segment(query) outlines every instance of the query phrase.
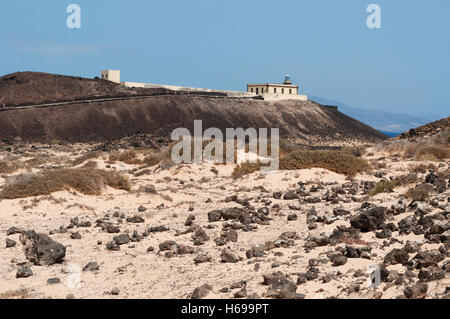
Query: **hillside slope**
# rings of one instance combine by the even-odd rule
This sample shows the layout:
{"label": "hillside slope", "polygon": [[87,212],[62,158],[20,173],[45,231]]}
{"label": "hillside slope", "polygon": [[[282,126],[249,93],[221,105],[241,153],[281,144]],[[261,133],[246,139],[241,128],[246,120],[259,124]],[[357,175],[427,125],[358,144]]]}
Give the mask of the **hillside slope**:
{"label": "hillside slope", "polygon": [[146,89],[138,88],[134,89],[126,88],[118,84],[109,81],[98,79],[91,79],[36,72],[18,72],[0,77],[0,105],[14,106],[28,104],[40,104],[54,102],[86,99],[96,97],[112,97],[131,96],[139,94],[151,93],[152,89]]}
{"label": "hillside slope", "polygon": [[[281,137],[302,141],[306,143],[327,144],[343,144],[355,142],[376,142],[387,138],[385,135],[360,122],[341,113],[335,108],[323,106],[311,101],[305,102],[292,100],[272,102],[243,98],[214,98],[199,96],[161,96],[138,99],[67,105],[63,106],[4,111],[0,113],[0,137],[10,139],[18,136],[29,141],[56,140],[78,142],[113,140],[139,133],[145,133],[162,136],[169,136],[173,129],[180,127],[193,128],[194,120],[203,120],[203,128],[217,127],[221,129],[242,127],[269,128],[280,128]],[[58,101],[75,99],[80,97],[133,95],[137,92],[106,81],[32,73],[28,75],[23,73],[14,80],[8,80],[8,75],[0,79],[0,101],[16,104],[25,103],[33,104],[45,101]],[[13,93],[3,96],[6,87],[10,87]],[[4,82],[15,81],[14,85]],[[41,83],[38,89],[34,83]]]}
{"label": "hillside slope", "polygon": [[432,122],[416,128],[410,130],[400,135],[399,138],[406,139],[414,139],[414,138],[430,136],[434,135],[442,131],[445,131],[450,130],[450,117],[449,117],[436,121]]}

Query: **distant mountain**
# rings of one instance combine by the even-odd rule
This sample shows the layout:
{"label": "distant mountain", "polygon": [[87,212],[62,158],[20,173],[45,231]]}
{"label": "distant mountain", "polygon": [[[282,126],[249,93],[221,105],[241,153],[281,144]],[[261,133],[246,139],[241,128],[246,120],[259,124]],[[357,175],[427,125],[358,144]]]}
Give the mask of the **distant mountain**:
{"label": "distant mountain", "polygon": [[398,136],[402,134],[402,133],[395,132],[391,132],[380,130],[378,131],[390,137],[391,138],[397,137]]}
{"label": "distant mountain", "polygon": [[310,99],[320,104],[338,106],[339,111],[364,123],[386,134],[390,136],[394,135],[395,136],[412,128],[418,127],[427,123],[441,118],[440,116],[432,114],[421,116],[417,116],[405,114],[401,114],[369,109],[360,109],[351,107],[341,102],[313,96],[309,96]]}

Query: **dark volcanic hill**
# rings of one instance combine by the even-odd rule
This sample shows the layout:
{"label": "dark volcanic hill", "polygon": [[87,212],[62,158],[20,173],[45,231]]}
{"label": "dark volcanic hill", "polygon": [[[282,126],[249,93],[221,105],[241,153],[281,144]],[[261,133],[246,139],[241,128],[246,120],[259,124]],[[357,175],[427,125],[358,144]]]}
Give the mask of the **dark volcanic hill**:
{"label": "dark volcanic hill", "polygon": [[[11,139],[18,136],[28,141],[40,141],[57,140],[75,142],[100,141],[114,140],[140,133],[164,136],[169,136],[173,129],[180,127],[193,128],[194,120],[203,120],[203,128],[217,127],[221,129],[242,127],[269,128],[279,128],[282,137],[317,144],[341,144],[355,142],[376,142],[388,137],[364,124],[341,113],[336,108],[323,106],[311,101],[305,102],[293,100],[274,102],[245,98],[236,98],[177,95],[169,95],[135,99],[87,103],[77,103],[61,106],[0,111],[0,138]],[[99,97],[116,97],[148,93],[148,90],[128,89],[107,81],[86,79],[38,73],[17,73],[0,78],[0,102],[13,105],[34,104],[49,102],[78,100]]]}
{"label": "dark volcanic hill", "polygon": [[151,93],[153,90],[136,88],[136,89],[126,88],[118,84],[109,81],[98,79],[92,79],[35,72],[18,72],[0,77],[0,105],[6,104],[7,106],[11,106],[31,104],[39,104],[64,101],[79,100],[93,98],[131,96],[141,94]]}
{"label": "dark volcanic hill", "polygon": [[430,136],[434,135],[442,131],[450,130],[450,117],[448,117],[440,120],[429,123],[414,129],[412,129],[400,135],[398,138],[408,139],[412,139],[421,137]]}

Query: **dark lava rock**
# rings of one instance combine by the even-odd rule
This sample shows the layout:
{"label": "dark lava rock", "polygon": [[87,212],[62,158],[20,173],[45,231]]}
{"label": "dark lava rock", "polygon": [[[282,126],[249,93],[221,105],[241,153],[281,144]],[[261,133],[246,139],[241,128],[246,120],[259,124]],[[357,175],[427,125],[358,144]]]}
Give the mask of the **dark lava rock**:
{"label": "dark lava rock", "polygon": [[446,274],[445,275],[445,270],[437,267],[430,267],[428,268],[424,268],[420,269],[418,276],[421,282],[427,282],[444,279]]}
{"label": "dark lava rock", "polygon": [[196,288],[195,289],[191,296],[191,299],[201,299],[207,296],[209,292],[213,289],[211,285],[207,284],[205,284],[201,286]]}
{"label": "dark lava rock", "polygon": [[299,197],[294,191],[290,190],[285,193],[284,194],[283,199],[286,200],[291,200],[298,199]]}
{"label": "dark lava rock", "polygon": [[244,211],[243,209],[234,207],[236,208],[230,208],[222,210],[222,218],[225,220],[233,220],[237,219],[241,216]]}
{"label": "dark lava rock", "polygon": [[72,233],[70,237],[72,238],[70,239],[78,240],[82,238],[81,234],[78,232],[74,232],[76,233]]}
{"label": "dark lava rock", "polygon": [[246,250],[246,254],[247,258],[257,258],[264,257],[265,255],[265,253],[268,249],[269,248],[265,245],[254,245],[247,252]]}
{"label": "dark lava rock", "polygon": [[12,227],[8,229],[6,233],[9,236],[14,234],[18,234],[19,232],[19,234],[23,231],[16,227]]}
{"label": "dark lava rock", "polygon": [[243,288],[235,293],[234,294],[234,298],[243,298],[247,297],[247,291],[245,286],[244,288]]}
{"label": "dark lava rock", "polygon": [[111,291],[111,295],[116,295],[116,296],[120,294],[120,289],[118,287],[114,287]]}
{"label": "dark lava rock", "polygon": [[224,263],[236,263],[243,259],[242,258],[235,255],[230,249],[226,248],[222,250],[221,255],[221,261]]}
{"label": "dark lava rock", "polygon": [[200,227],[201,228],[198,228],[192,236],[192,238],[194,241],[194,245],[203,245],[204,243],[210,239],[210,238],[206,233],[204,229]]}
{"label": "dark lava rock", "polygon": [[419,282],[412,286],[406,287],[404,291],[404,295],[409,299],[424,299],[428,290],[428,284],[426,283]]}
{"label": "dark lava rock", "polygon": [[342,208],[334,208],[333,210],[333,214],[336,216],[344,216],[352,214],[348,211]]}
{"label": "dark lava rock", "polygon": [[116,236],[112,239],[118,244],[116,245],[121,245],[128,244],[130,241],[129,235],[127,234],[123,234]]}
{"label": "dark lava rock", "polygon": [[118,251],[120,250],[120,246],[114,241],[112,241],[106,244],[106,249],[110,251]]}
{"label": "dark lava rock", "polygon": [[88,264],[83,267],[83,271],[95,271],[99,270],[100,266],[96,263],[98,262],[89,262]]}
{"label": "dark lava rock", "polygon": [[332,263],[333,266],[339,266],[343,265],[347,263],[347,257],[344,256],[340,253],[336,253],[338,254],[333,254],[330,259]]}
{"label": "dark lava rock", "polygon": [[386,266],[400,264],[405,264],[407,263],[409,259],[409,255],[407,251],[403,249],[393,249],[392,251],[387,254],[384,258],[384,262]]}
{"label": "dark lava rock", "polygon": [[238,234],[236,230],[232,229],[229,230],[229,231],[225,233],[225,240],[228,242],[237,242],[238,240]]}
{"label": "dark lava rock", "polygon": [[208,254],[200,254],[202,255],[197,255],[194,259],[194,263],[197,264],[203,263],[210,262],[212,261],[212,257]]}
{"label": "dark lava rock", "polygon": [[172,247],[177,245],[177,243],[176,242],[172,240],[167,240],[169,241],[165,241],[159,244],[159,247],[160,251],[164,251],[171,250]]}
{"label": "dark lava rock", "polygon": [[33,275],[33,273],[30,267],[31,266],[30,263],[23,263],[18,266],[16,274],[16,278],[25,278],[29,277]]}
{"label": "dark lava rock", "polygon": [[425,251],[425,250],[417,253],[412,259],[416,264],[416,268],[418,269],[425,268],[432,266],[437,266],[437,264],[445,258],[439,251]]}
{"label": "dark lava rock", "polygon": [[13,239],[6,238],[6,248],[10,248],[15,246],[17,244],[16,241],[12,240]]}
{"label": "dark lava rock", "polygon": [[156,226],[148,228],[147,233],[148,234],[154,233],[161,232],[169,231],[170,229],[171,228],[162,225],[160,226]]}
{"label": "dark lava rock", "polygon": [[142,217],[135,215],[136,216],[126,218],[126,221],[132,223],[144,223],[145,221]]}
{"label": "dark lava rock", "polygon": [[21,243],[25,246],[25,255],[28,260],[39,266],[50,265],[57,263],[62,263],[64,259],[66,251],[66,247],[63,245],[52,240],[49,236],[42,234],[38,234],[34,231],[25,231],[21,233],[20,239]]}
{"label": "dark lava rock", "polygon": [[283,279],[271,285],[265,295],[265,297],[279,299],[293,299],[296,297],[296,293],[297,287],[295,283],[287,279]]}
{"label": "dark lava rock", "polygon": [[50,278],[47,280],[47,284],[50,285],[58,284],[62,281],[58,278]]}
{"label": "dark lava rock", "polygon": [[369,209],[365,212],[363,212],[356,216],[351,218],[350,222],[353,227],[358,229],[362,232],[374,231],[378,229],[381,229],[384,224],[385,219],[385,215],[386,207],[374,207]]}
{"label": "dark lava rock", "polygon": [[222,216],[222,211],[220,210],[214,210],[208,213],[208,221],[211,222],[216,222],[221,220]]}
{"label": "dark lava rock", "polygon": [[272,273],[263,275],[263,284],[266,285],[270,285],[275,284],[282,281],[283,280],[287,279],[285,275],[281,272],[279,271]]}
{"label": "dark lava rock", "polygon": [[195,215],[192,214],[188,216],[186,220],[185,225],[186,226],[188,227],[192,225],[194,220],[196,219]]}

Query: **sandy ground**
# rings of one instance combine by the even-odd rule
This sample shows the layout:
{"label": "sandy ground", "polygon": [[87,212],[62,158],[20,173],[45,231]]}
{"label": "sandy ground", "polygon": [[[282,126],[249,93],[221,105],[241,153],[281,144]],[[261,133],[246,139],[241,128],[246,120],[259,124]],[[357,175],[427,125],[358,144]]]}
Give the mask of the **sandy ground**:
{"label": "sandy ground", "polygon": [[[396,285],[384,282],[377,289],[367,286],[368,267],[382,263],[385,255],[395,248],[402,248],[407,241],[420,243],[422,249],[438,249],[442,244],[427,243],[423,235],[399,235],[395,231],[392,236],[401,241],[384,248],[382,239],[375,238],[375,232],[361,233],[361,240],[371,247],[370,259],[350,257],[344,265],[333,267],[327,255],[338,247],[346,247],[345,242],[335,246],[328,245],[305,251],[304,246],[309,236],[332,233],[337,226],[350,226],[349,217],[339,219],[331,224],[317,223],[317,228],[310,230],[306,221],[308,211],[313,207],[318,214],[332,214],[333,208],[341,207],[355,214],[365,197],[359,189],[356,195],[340,194],[340,203],[336,204],[322,200],[318,203],[305,203],[298,200],[275,199],[272,194],[281,191],[296,190],[299,182],[306,183],[306,189],[316,185],[324,186],[310,196],[322,197],[326,191],[349,182],[347,177],[322,169],[312,169],[264,174],[257,172],[239,179],[230,178],[234,165],[197,164],[176,166],[166,170],[152,168],[152,173],[136,177],[129,172],[139,166],[118,162],[107,168],[105,160],[97,158],[98,168],[113,169],[128,175],[132,183],[132,192],[106,188],[101,196],[87,196],[71,191],[60,191],[48,196],[0,201],[0,297],[63,298],[71,295],[76,298],[189,298],[196,287],[206,284],[213,286],[205,298],[231,298],[242,288],[230,289],[233,284],[245,280],[247,295],[263,297],[269,287],[262,284],[264,275],[280,271],[295,283],[299,274],[306,272],[311,259],[321,260],[318,265],[319,274],[318,278],[297,286],[297,292],[307,298],[375,298],[392,298],[403,294],[406,284]],[[67,247],[64,263],[47,266],[31,266],[33,275],[27,278],[16,278],[17,264],[27,261],[18,234],[6,236],[7,230],[13,226],[46,234],[63,226],[67,227],[75,216],[82,222],[91,221],[92,227],[68,229],[66,233],[53,233],[51,238]],[[238,230],[238,241],[218,247],[213,239],[220,236],[225,221],[208,222],[208,214],[211,210],[243,206],[235,202],[226,202],[225,198],[236,194],[239,199],[247,199],[256,210],[267,205],[261,199],[270,200],[270,224],[257,226],[256,230],[246,232]],[[119,251],[107,251],[106,246],[117,234],[106,233],[96,226],[96,220],[106,217],[120,228],[120,233],[132,234],[136,230],[140,235],[150,227],[165,225],[171,230],[152,233],[138,242],[131,242],[121,246]],[[286,231],[296,232],[298,236],[292,247],[270,249],[263,257],[247,259],[246,252],[251,246],[275,240]],[[210,239],[198,247],[193,244],[192,232],[176,236],[177,231],[186,231],[185,221],[191,214],[195,215],[194,223],[204,228]],[[174,240],[178,243],[193,247],[196,252],[167,258],[159,249],[159,244],[167,240]],[[382,193],[367,200],[388,208],[399,200],[406,187],[399,187],[392,193]],[[412,162],[386,160],[386,176],[405,174]],[[450,281],[448,272],[446,278],[428,282],[428,298],[442,295]],[[221,258],[222,249],[227,247],[243,259],[236,263],[222,263]],[[211,262],[195,264],[194,257],[205,252],[211,256]],[[117,213],[126,217],[141,216],[146,222],[136,224],[117,217]],[[379,181],[380,178],[365,174],[356,176],[352,181]],[[99,271],[81,271],[88,262],[98,262]],[[137,191],[140,186],[155,185],[156,194]],[[411,209],[393,218],[394,223],[415,213]],[[407,270],[400,264],[386,267],[402,274]],[[440,195],[441,205],[446,206],[450,191]],[[6,237],[18,243],[13,247],[5,248]],[[60,283],[51,285],[46,282],[50,278],[60,278]],[[70,239],[73,232],[81,233],[81,239]],[[287,215],[298,214],[297,220],[288,221]],[[377,153],[366,158],[374,160],[384,155]],[[73,154],[61,152],[53,155],[73,157]],[[324,284],[324,275],[331,275],[332,279]],[[353,284],[358,284],[359,291],[348,289]],[[362,277],[353,276],[357,270],[363,271]],[[432,212],[442,212],[440,208],[432,206]],[[449,260],[448,256],[439,263],[440,267]],[[111,294],[112,288],[119,288],[118,294]],[[2,176],[0,183],[4,184],[6,176]],[[442,169],[450,167],[447,161]],[[227,292],[221,292],[221,288],[228,288]],[[149,247],[154,247],[153,251],[147,252]],[[146,211],[137,210],[142,206]]]}

